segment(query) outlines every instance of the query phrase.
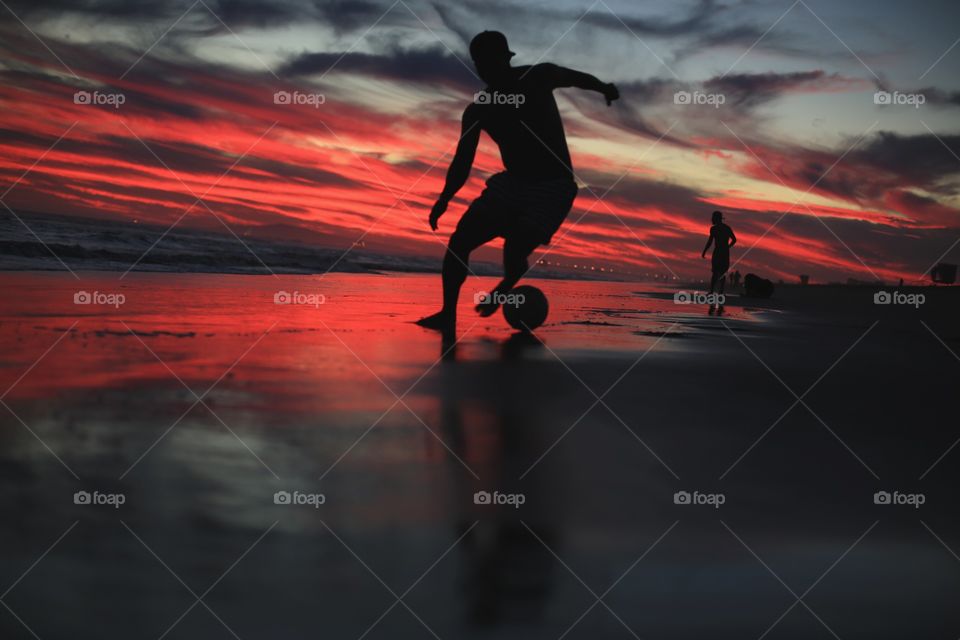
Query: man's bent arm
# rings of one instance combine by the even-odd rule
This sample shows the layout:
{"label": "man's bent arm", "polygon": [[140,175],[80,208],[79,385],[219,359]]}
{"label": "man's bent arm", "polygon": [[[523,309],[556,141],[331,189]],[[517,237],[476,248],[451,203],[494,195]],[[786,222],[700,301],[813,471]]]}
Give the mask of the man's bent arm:
{"label": "man's bent arm", "polygon": [[479,122],[474,111],[469,106],[463,113],[461,134],[455,154],[447,172],[444,189],[431,210],[428,220],[431,229],[437,230],[439,220],[446,210],[449,202],[465,183],[471,170],[479,139],[480,131]]}
{"label": "man's bent arm", "polygon": [[463,113],[461,134],[455,154],[446,174],[445,185],[439,199],[448,203],[466,182],[471,170],[479,140],[480,131],[479,122],[468,107]]}

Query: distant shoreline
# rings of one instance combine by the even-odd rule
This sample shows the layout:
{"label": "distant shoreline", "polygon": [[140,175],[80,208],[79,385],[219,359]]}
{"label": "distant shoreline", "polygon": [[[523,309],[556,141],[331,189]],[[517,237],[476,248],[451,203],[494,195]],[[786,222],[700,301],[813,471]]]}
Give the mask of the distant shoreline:
{"label": "distant shoreline", "polygon": [[[322,273],[376,273],[386,271],[404,273],[439,273],[442,257],[442,247],[427,257],[378,253],[365,247],[335,247],[322,234],[303,232],[298,240],[260,239],[180,227],[166,227],[114,220],[28,212],[17,212],[23,223],[12,217],[0,218],[0,272],[54,271],[145,272],[262,275],[314,275]],[[623,278],[552,271],[541,266],[536,269],[538,277],[553,279],[618,281],[631,281]],[[471,271],[480,276],[499,275],[501,266],[493,262],[471,261]],[[296,235],[300,230],[284,229],[286,235]]]}
{"label": "distant shoreline", "polygon": [[[60,271],[227,274],[238,275],[314,275],[326,273],[440,273],[441,252],[425,257],[379,253],[363,247],[353,248],[334,247],[322,234],[307,231],[299,240],[266,240],[188,228],[170,227],[117,220],[20,211],[16,213],[28,227],[12,216],[0,219],[0,272]],[[636,279],[611,273],[558,271],[538,264],[531,277],[555,280],[621,282],[633,282],[666,285],[679,289],[705,287],[705,280]],[[801,284],[774,280],[777,287],[916,288],[940,288],[947,285],[907,283],[899,287],[895,283],[843,282]],[[478,276],[498,276],[502,269],[495,262],[471,261],[471,270]],[[286,235],[295,235],[299,230],[285,229]]]}

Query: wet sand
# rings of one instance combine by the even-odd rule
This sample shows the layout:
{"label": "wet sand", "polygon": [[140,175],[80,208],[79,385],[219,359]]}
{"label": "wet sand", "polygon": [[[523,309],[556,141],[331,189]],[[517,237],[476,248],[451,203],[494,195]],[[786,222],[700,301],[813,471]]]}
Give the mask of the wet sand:
{"label": "wet sand", "polygon": [[[787,287],[762,303],[731,296],[724,317],[708,316],[704,306],[674,304],[674,289],[634,283],[533,281],[550,295],[552,315],[531,341],[513,333],[499,315],[477,322],[470,310],[473,292],[494,280],[472,281],[465,288],[459,339],[454,345],[411,323],[436,305],[435,275],[248,276],[163,274],[107,274],[5,273],[5,306],[0,319],[2,448],[0,630],[3,638],[361,638],[830,638],[957,637],[960,633],[960,535],[956,401],[960,370],[957,290],[924,290],[924,305],[876,305],[868,288]],[[924,504],[875,504],[877,491],[888,491],[892,501],[922,498]],[[78,490],[100,499],[124,504],[74,504]],[[99,294],[94,304],[73,304],[77,291]],[[274,304],[277,292],[287,292],[296,304]]]}

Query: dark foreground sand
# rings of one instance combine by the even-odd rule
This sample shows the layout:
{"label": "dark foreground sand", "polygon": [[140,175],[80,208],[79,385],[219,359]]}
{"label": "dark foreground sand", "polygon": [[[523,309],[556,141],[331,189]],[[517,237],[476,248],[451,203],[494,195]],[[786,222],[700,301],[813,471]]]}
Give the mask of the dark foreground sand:
{"label": "dark foreground sand", "polygon": [[[515,338],[499,317],[473,324],[467,290],[461,340],[454,346],[408,322],[433,309],[435,276],[351,275],[296,277],[82,274],[7,274],[1,323],[1,424],[0,638],[543,638],[955,638],[960,636],[960,532],[956,403],[960,368],[960,306],[955,289],[926,290],[923,305],[875,305],[871,288],[786,288],[762,304],[731,298],[726,317],[708,316],[704,307],[673,304],[673,290],[634,284],[541,282],[554,307],[536,342]],[[121,305],[73,303],[78,290],[98,295]],[[475,493],[486,491],[505,505],[475,504]],[[124,504],[74,504],[78,490],[97,500]],[[875,493],[884,491],[905,504],[875,504]],[[305,304],[273,304],[279,290]],[[276,492],[290,492],[292,504],[275,504]]]}

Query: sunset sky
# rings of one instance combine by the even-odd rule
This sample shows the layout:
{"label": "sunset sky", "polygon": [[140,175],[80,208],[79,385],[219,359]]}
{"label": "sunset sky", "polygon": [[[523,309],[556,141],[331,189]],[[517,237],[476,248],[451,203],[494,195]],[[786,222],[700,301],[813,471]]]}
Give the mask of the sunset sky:
{"label": "sunset sky", "polygon": [[[458,137],[460,113],[481,85],[470,62],[466,43],[480,30],[504,31],[520,65],[549,60],[617,83],[623,99],[608,109],[599,95],[568,88],[556,91],[582,192],[550,248],[546,260],[610,267],[639,274],[702,276],[709,266],[699,258],[713,209],[722,208],[739,239],[737,268],[779,278],[917,280],[938,261],[960,262],[960,6],[954,1],[733,0],[550,2],[378,0],[317,1],[109,0],[31,2],[5,0],[0,7],[0,195],[12,210],[109,217],[261,238],[295,238],[341,248],[362,237],[367,251],[438,257],[460,213],[500,163],[494,143],[483,137],[472,177],[434,234],[425,223]],[[722,106],[676,104],[675,93],[723,98]],[[899,104],[877,105],[877,91],[888,91]],[[276,92],[284,92],[303,104],[277,104]],[[78,90],[100,104],[76,103]],[[478,257],[497,260],[495,247]]]}

